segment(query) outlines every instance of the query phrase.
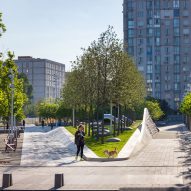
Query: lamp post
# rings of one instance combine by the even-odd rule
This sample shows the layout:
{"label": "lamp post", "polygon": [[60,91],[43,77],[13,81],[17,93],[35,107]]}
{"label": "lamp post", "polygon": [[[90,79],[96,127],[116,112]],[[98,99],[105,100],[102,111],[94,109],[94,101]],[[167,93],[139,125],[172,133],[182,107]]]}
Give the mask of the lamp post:
{"label": "lamp post", "polygon": [[13,134],[14,119],[14,75],[12,69],[10,69],[11,75],[11,82],[10,86],[11,90],[11,134]]}

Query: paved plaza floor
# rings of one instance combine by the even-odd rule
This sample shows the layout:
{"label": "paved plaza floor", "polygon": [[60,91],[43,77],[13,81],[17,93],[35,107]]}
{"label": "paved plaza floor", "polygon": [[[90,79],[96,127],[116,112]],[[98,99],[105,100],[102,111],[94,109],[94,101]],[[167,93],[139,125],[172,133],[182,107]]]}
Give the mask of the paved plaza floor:
{"label": "paved plaza floor", "polygon": [[[182,186],[189,186],[191,183],[191,148],[190,144],[191,140],[191,133],[185,129],[184,124],[178,124],[159,128],[161,129],[160,133],[143,149],[140,152],[133,156],[128,160],[123,161],[101,162],[82,161],[68,162],[61,163],[61,160],[74,161],[74,149],[66,159],[59,158],[61,153],[66,151],[59,150],[61,145],[59,141],[53,144],[59,153],[52,153],[51,155],[56,155],[55,159],[47,155],[47,160],[43,159],[46,165],[38,166],[34,167],[33,164],[27,165],[26,161],[28,160],[24,154],[23,156],[23,163],[21,159],[21,166],[2,166],[0,169],[1,172],[11,172],[13,175],[13,179],[14,185],[8,189],[51,189],[54,185],[54,173],[64,173],[64,178],[65,186],[60,189],[69,190],[94,190],[102,189],[107,190],[117,190],[121,188],[143,188],[148,187],[166,188],[173,187],[173,189],[178,188],[182,188]],[[58,165],[46,164],[49,160],[53,160]],[[33,141],[41,135],[34,134]],[[40,151],[36,144],[33,149]],[[37,157],[35,160],[37,161],[40,159]],[[68,148],[72,148],[71,144]],[[0,183],[2,182],[0,177]],[[46,148],[43,147],[47,152]]]}

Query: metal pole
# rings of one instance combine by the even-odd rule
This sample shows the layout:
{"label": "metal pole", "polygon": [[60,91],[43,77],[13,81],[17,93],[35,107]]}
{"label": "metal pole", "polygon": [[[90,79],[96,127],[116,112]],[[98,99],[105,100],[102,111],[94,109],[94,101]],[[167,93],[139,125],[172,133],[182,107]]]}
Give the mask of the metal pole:
{"label": "metal pole", "polygon": [[111,116],[110,121],[110,132],[111,134],[113,129],[112,126],[112,119],[113,121],[112,112],[112,101],[110,104],[110,112]]}
{"label": "metal pole", "polygon": [[13,134],[13,124],[14,126],[13,118],[14,112],[13,114],[13,109],[14,105],[13,100],[14,92],[12,87],[11,86],[12,89],[11,94],[12,92],[11,99],[11,134]]}
{"label": "metal pole", "polygon": [[11,70],[11,134],[13,134],[14,118],[13,120],[14,116],[14,77],[12,69]]}
{"label": "metal pole", "polygon": [[75,127],[75,110],[74,107],[72,111],[74,112],[72,112],[73,114],[73,127]]}

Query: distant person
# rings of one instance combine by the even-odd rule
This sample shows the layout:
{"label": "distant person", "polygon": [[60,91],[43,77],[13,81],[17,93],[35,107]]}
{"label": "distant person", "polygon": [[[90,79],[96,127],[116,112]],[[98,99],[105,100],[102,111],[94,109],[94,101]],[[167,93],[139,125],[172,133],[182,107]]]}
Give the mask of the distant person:
{"label": "distant person", "polygon": [[25,120],[23,120],[22,123],[24,130],[25,128]]}
{"label": "distant person", "polygon": [[6,126],[7,131],[9,128],[9,123],[7,121]]}
{"label": "distant person", "polygon": [[53,122],[51,122],[50,126],[51,124],[51,131],[53,128]]}
{"label": "distant person", "polygon": [[45,124],[44,118],[41,122],[42,126],[43,129]]}
{"label": "distant person", "polygon": [[77,150],[75,159],[76,159],[77,161],[78,157],[80,151],[81,153],[80,152],[81,160],[83,160],[83,151],[85,142],[84,139],[85,135],[84,130],[84,126],[81,124],[80,124],[77,131],[76,130],[75,137],[75,143],[77,147]]}

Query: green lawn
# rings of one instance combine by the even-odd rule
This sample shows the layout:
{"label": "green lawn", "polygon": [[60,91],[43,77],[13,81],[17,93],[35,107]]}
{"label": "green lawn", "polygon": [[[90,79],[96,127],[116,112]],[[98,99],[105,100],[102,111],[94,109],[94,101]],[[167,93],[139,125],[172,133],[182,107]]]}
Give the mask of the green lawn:
{"label": "green lawn", "polygon": [[[87,134],[86,132],[85,144],[100,157],[106,157],[104,153],[103,153],[106,149],[110,150],[114,150],[114,148],[117,148],[118,153],[123,147],[127,141],[131,136],[137,128],[141,123],[140,119],[131,126],[133,129],[134,130],[129,130],[125,131],[118,136],[115,136],[121,139],[121,141],[119,142],[106,142],[103,144],[101,144],[101,141],[96,141],[95,138],[94,138],[87,136]],[[75,128],[71,126],[65,128],[74,135],[76,131],[76,128]],[[108,136],[103,138],[105,139],[103,140],[107,140],[107,139],[112,137],[113,136]]]}

